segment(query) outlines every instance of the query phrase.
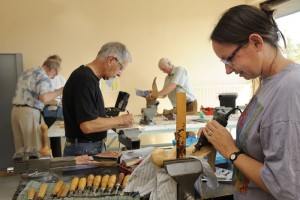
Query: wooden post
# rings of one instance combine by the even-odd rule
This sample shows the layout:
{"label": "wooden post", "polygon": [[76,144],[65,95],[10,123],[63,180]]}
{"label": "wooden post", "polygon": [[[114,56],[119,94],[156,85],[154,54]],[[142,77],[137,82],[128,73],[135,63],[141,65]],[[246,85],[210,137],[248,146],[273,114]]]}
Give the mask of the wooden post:
{"label": "wooden post", "polygon": [[186,156],[186,140],[187,136],[186,129],[186,94],[183,92],[178,92],[177,95],[177,100],[176,108],[177,112],[176,117],[176,127],[175,138],[177,142],[176,149],[176,158],[185,158]]}

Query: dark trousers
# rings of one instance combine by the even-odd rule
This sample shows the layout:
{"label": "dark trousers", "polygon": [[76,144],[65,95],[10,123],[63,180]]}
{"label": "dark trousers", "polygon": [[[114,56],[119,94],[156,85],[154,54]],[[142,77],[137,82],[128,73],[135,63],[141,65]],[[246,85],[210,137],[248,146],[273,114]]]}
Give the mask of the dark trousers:
{"label": "dark trousers", "polygon": [[[48,138],[50,139],[50,144],[52,152],[53,157],[60,157],[62,156],[61,149],[61,138],[59,137],[52,137]],[[56,118],[54,117],[45,117],[44,115],[44,120],[47,126],[50,127],[56,120]]]}

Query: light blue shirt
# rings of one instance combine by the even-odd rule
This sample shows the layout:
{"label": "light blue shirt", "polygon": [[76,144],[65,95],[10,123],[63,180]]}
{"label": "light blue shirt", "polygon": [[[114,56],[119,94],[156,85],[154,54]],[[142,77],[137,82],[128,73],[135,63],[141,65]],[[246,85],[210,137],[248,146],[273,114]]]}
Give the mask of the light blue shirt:
{"label": "light blue shirt", "polygon": [[38,109],[43,110],[44,106],[45,106],[39,99],[39,95],[47,93],[53,91],[51,84],[50,79],[43,69],[43,68],[38,66],[34,68],[24,71],[20,77],[18,79],[15,94],[13,98],[12,103],[14,105],[27,105]]}

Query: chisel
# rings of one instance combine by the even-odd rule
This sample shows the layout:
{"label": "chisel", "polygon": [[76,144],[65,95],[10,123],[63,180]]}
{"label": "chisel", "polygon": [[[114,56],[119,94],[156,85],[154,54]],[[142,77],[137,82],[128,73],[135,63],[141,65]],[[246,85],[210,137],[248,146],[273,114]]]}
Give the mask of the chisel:
{"label": "chisel", "polygon": [[58,192],[57,193],[56,197],[59,198],[60,198],[61,195],[65,186],[64,183],[60,188]]}
{"label": "chisel", "polygon": [[87,181],[85,177],[81,177],[83,178],[80,178],[78,186],[78,191],[80,195],[82,195],[84,190],[86,186]]}
{"label": "chisel", "polygon": [[51,196],[54,197],[56,197],[61,187],[63,186],[64,182],[63,180],[59,180],[56,184],[54,188]]}
{"label": "chisel", "polygon": [[102,194],[103,194],[107,186],[109,178],[109,174],[108,176],[107,174],[103,176],[101,183],[101,188],[100,189]]}
{"label": "chisel", "polygon": [[43,183],[40,188],[37,196],[37,200],[43,200],[46,194],[46,192],[48,188],[48,184],[44,183]]}
{"label": "chisel", "polygon": [[110,176],[108,182],[108,186],[107,186],[108,188],[108,192],[110,195],[115,185],[116,181],[116,175],[114,174]]}
{"label": "chisel", "polygon": [[121,193],[123,196],[124,192],[124,188],[126,187],[128,180],[129,179],[131,175],[129,174],[127,174],[124,178],[122,184],[121,189],[122,187],[122,191]]}
{"label": "chisel", "polygon": [[35,189],[34,188],[30,188],[28,192],[28,200],[33,200],[35,195]]}
{"label": "chisel", "polygon": [[68,184],[64,185],[63,189],[59,197],[61,198],[65,198],[68,194],[70,187],[70,186],[71,185]]}
{"label": "chisel", "polygon": [[87,178],[86,191],[86,196],[88,196],[93,184],[94,178],[95,176],[93,174],[89,174]]}
{"label": "chisel", "polygon": [[116,190],[115,194],[118,194],[119,187],[120,187],[124,178],[125,174],[123,173],[119,173],[117,180],[116,186]]}
{"label": "chisel", "polygon": [[96,196],[96,192],[99,187],[99,186],[101,182],[101,177],[102,179],[101,175],[96,175],[98,176],[95,176],[92,189],[92,191]]}
{"label": "chisel", "polygon": [[77,188],[78,187],[79,179],[78,177],[74,177],[71,182],[70,188],[70,192],[68,196],[69,197],[73,196],[73,195]]}

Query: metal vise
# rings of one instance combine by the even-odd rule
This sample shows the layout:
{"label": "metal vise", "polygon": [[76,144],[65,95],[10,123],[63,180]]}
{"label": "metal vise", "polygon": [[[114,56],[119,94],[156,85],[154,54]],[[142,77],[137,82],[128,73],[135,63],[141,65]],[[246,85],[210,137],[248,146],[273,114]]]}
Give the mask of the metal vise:
{"label": "metal vise", "polygon": [[146,125],[150,125],[154,124],[154,118],[157,113],[157,107],[159,103],[158,101],[151,101],[147,100],[147,108],[142,108],[141,113],[142,113],[142,117],[140,121],[140,124]]}
{"label": "metal vise", "polygon": [[177,182],[177,199],[180,200],[192,200],[196,199],[195,197],[195,193],[194,184],[195,182],[203,171],[201,163],[199,160],[192,158],[181,158],[183,159],[169,160],[164,161],[164,167],[169,175]]}
{"label": "metal vise", "polygon": [[124,129],[119,131],[118,134],[118,138],[119,142],[123,144],[125,146],[125,150],[138,149],[140,148],[140,138],[139,140],[138,136],[140,133],[140,132],[137,128],[133,128],[131,129]]}
{"label": "metal vise", "polygon": [[20,173],[37,172],[45,172],[50,171],[48,170],[52,168],[63,167],[71,167],[76,166],[75,159],[75,157],[58,157],[52,158],[49,156],[40,156],[40,155],[36,149],[31,147],[27,147],[25,148],[21,148],[18,152],[17,151],[13,157],[14,163],[14,172]]}

